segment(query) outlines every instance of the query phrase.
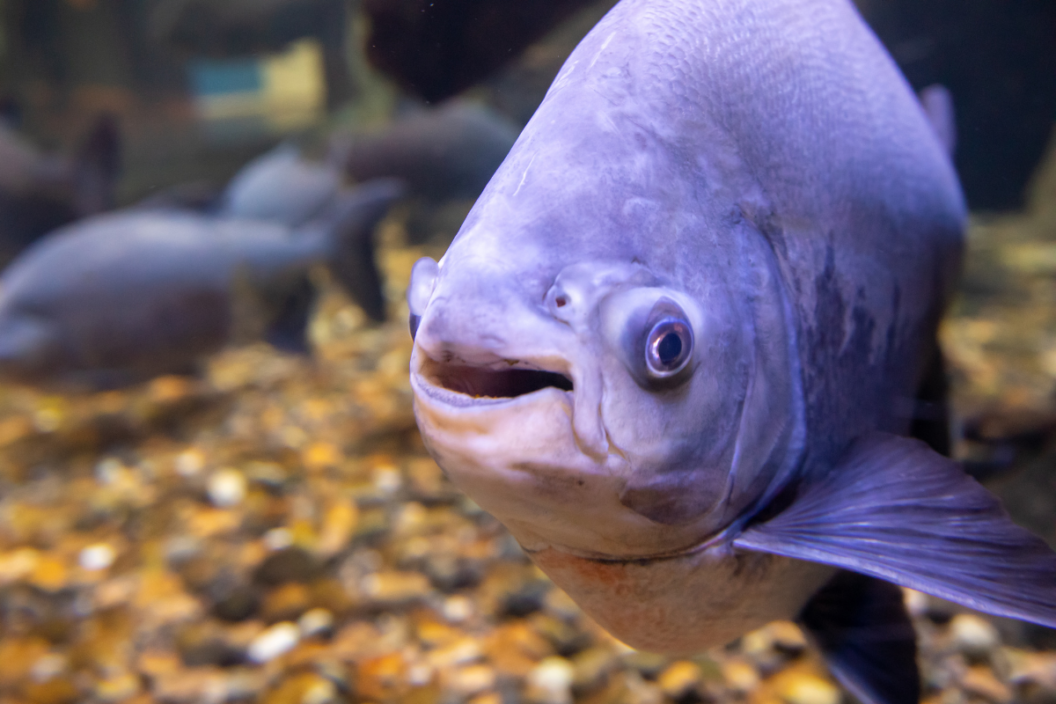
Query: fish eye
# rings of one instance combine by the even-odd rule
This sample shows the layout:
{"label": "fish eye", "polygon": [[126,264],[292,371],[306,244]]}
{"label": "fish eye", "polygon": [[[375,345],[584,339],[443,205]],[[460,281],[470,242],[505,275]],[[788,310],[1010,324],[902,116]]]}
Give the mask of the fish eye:
{"label": "fish eye", "polygon": [[665,317],[654,325],[646,338],[645,353],[646,367],[650,376],[657,379],[667,379],[683,370],[692,357],[694,340],[692,329],[686,320],[674,317]]}
{"label": "fish eye", "polygon": [[600,308],[600,331],[626,369],[641,388],[650,393],[671,391],[690,381],[699,354],[695,347],[696,337],[704,320],[693,300],[675,291],[669,292],[658,286],[636,286],[625,289],[605,298]]}

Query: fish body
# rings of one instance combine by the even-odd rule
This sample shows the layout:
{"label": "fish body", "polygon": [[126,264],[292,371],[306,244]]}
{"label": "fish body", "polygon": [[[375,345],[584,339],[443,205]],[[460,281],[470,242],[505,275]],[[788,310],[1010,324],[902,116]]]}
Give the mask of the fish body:
{"label": "fish body", "polygon": [[966,209],[949,159],[907,83],[848,1],[842,0],[622,0],[577,47],[441,261],[416,264],[408,296],[416,340],[410,368],[418,422],[429,451],[458,485],[503,522],[536,563],[615,636],[636,647],[679,654],[714,647],[774,618],[797,618],[812,632],[838,677],[866,702],[914,702],[919,692],[912,629],[893,581],[993,612],[1056,626],[1056,556],[1039,540],[1014,526],[992,498],[948,460],[908,437],[917,397],[938,354],[934,333],[958,274]]}
{"label": "fish body", "polygon": [[321,213],[338,196],[343,181],[337,170],[324,164],[316,164],[304,158],[296,146],[284,143],[247,164],[229,183],[221,197],[218,215],[232,218],[270,220],[291,227],[302,225]]}
{"label": "fish body", "polygon": [[477,197],[508,153],[518,135],[518,127],[492,110],[466,101],[455,100],[438,107],[408,115],[377,134],[349,135],[338,136],[334,141],[334,159],[342,163],[350,177],[357,181],[386,177],[400,178],[408,184],[410,194],[432,200],[460,199]]}
{"label": "fish body", "polygon": [[[168,373],[186,373],[206,356],[228,345],[262,338],[288,349],[303,350],[312,293],[305,290],[307,269],[318,264],[330,264],[338,279],[354,291],[366,283],[369,314],[378,316],[381,292],[372,261],[359,263],[359,273],[349,263],[357,249],[370,249],[371,230],[402,190],[397,182],[381,181],[362,187],[339,203],[332,213],[295,231],[279,224],[168,211],[131,211],[98,216],[57,231],[27,251],[0,278],[0,375],[7,380],[69,388],[102,388],[123,386]],[[355,280],[355,274],[374,273],[373,281]]]}

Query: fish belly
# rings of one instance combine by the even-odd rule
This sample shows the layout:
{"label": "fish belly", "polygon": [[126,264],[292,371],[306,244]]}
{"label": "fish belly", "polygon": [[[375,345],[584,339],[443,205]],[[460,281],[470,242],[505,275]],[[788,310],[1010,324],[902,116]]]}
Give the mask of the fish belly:
{"label": "fish belly", "polygon": [[687,655],[725,644],[749,631],[775,620],[795,618],[812,595],[835,574],[835,568],[782,557],[736,551],[724,546],[662,559],[623,561],[606,561],[581,557],[550,548],[531,553],[532,560],[590,616],[618,639],[636,649],[666,654]]}

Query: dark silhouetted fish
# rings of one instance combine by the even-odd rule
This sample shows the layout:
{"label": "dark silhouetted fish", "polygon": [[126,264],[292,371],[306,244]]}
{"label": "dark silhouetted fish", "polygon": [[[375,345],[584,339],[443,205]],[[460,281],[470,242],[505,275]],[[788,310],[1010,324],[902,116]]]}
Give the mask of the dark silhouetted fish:
{"label": "dark silhouetted fish", "polygon": [[408,296],[416,339],[410,368],[419,426],[430,452],[456,483],[502,522],[545,572],[615,636],[641,649],[683,654],[722,644],[773,619],[799,618],[841,681],[866,703],[905,704],[920,698],[914,636],[898,584],[989,612],[1056,627],[1056,556],[1041,540],[1013,524],[995,499],[951,461],[908,436],[917,396],[938,353],[935,330],[957,279],[966,209],[951,163],[911,89],[848,0],[622,0],[576,48],[439,264],[424,259],[415,266]]}
{"label": "dark silhouetted fish", "polygon": [[0,269],[34,241],[52,230],[82,217],[106,211],[114,207],[114,193],[120,170],[120,138],[116,120],[112,115],[104,114],[99,117],[73,158],[41,154],[9,129],[0,124]]}
{"label": "dark silhouetted fish", "polygon": [[397,177],[407,182],[411,194],[434,200],[469,199],[477,197],[511,148],[519,132],[519,127],[490,109],[465,101],[453,101],[441,107],[421,111],[399,121],[379,134],[343,135],[334,138],[334,161],[343,164],[352,178],[359,181],[382,177]]}
{"label": "dark silhouetted fish", "polygon": [[159,190],[136,204],[136,210],[189,210],[225,218],[265,220],[291,227],[298,227],[325,212],[341,195],[345,178],[339,169],[325,162],[317,162],[304,157],[299,147],[290,143],[283,143],[247,163],[222,190],[203,182],[180,184]]}
{"label": "dark silhouetted fish", "polygon": [[110,388],[136,383],[160,374],[189,372],[201,359],[227,345],[262,338],[285,350],[306,351],[305,333],[313,295],[305,286],[307,268],[324,262],[373,320],[384,317],[384,302],[373,258],[372,230],[403,189],[396,180],[381,180],[365,184],[337,202],[330,212],[296,230],[263,221],[215,218],[193,213],[169,211],[131,211],[95,217],[56,232],[23,254],[0,278],[0,379],[66,388]]}

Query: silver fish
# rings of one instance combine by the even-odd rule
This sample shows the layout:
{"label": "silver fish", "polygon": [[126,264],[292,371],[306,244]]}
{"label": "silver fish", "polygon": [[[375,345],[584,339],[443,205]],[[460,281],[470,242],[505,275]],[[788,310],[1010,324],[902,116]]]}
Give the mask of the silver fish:
{"label": "silver fish", "polygon": [[937,369],[936,327],[957,280],[966,208],[950,161],[905,80],[848,0],[622,0],[577,47],[439,264],[426,259],[416,264],[408,294],[415,342],[410,370],[419,427],[432,456],[460,487],[502,522],[541,568],[603,626],[635,648],[682,654],[721,644],[773,619],[797,617],[818,644],[837,677],[864,701],[888,704],[919,699],[913,630],[896,585],[911,587],[986,611],[1056,626],[1056,556],[1041,540],[1014,525],[995,499],[952,462],[907,435],[930,370]]}
{"label": "silver fish", "polygon": [[338,201],[330,212],[295,230],[266,221],[211,217],[190,212],[134,210],[98,216],[58,230],[23,253],[0,277],[0,379],[68,390],[111,388],[137,383],[158,375],[190,372],[203,358],[229,345],[263,338],[284,350],[307,352],[305,335],[314,296],[306,275],[310,266],[325,264],[373,319],[384,318],[381,284],[373,261],[373,229],[404,188],[397,180],[381,180],[365,184]]}
{"label": "silver fish", "polygon": [[385,177],[397,177],[406,182],[412,195],[434,200],[442,200],[477,197],[508,153],[518,135],[518,127],[497,112],[465,100],[453,100],[438,107],[415,112],[397,121],[379,134],[339,134],[332,137],[331,160],[343,164],[348,175],[356,181]]}
{"label": "silver fish", "polygon": [[339,194],[343,181],[342,175],[337,168],[324,163],[315,163],[303,157],[299,148],[292,143],[284,143],[246,164],[230,181],[221,196],[217,215],[224,217],[269,220],[293,227],[302,225],[323,212]]}

